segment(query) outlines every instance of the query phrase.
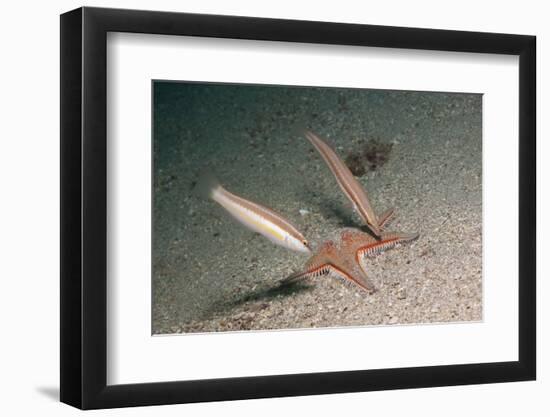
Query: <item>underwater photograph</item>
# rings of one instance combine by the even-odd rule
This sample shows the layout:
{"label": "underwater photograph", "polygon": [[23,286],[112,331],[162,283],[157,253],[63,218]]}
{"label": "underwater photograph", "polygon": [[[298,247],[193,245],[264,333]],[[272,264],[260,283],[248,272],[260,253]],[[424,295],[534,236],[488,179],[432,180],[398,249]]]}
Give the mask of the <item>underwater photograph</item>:
{"label": "underwater photograph", "polygon": [[153,80],[152,85],[153,154],[152,229],[152,335],[170,334],[297,329],[383,325],[473,322],[482,320],[482,94],[191,82]]}

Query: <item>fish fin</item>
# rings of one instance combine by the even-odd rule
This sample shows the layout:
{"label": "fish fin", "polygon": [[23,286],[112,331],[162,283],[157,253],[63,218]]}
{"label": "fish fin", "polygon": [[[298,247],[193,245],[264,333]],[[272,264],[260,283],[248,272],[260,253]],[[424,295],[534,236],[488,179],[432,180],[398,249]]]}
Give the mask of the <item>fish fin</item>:
{"label": "fish fin", "polygon": [[201,198],[205,199],[209,199],[213,197],[215,190],[222,188],[218,180],[214,174],[209,170],[205,169],[200,173],[196,184],[193,189],[193,194]]}

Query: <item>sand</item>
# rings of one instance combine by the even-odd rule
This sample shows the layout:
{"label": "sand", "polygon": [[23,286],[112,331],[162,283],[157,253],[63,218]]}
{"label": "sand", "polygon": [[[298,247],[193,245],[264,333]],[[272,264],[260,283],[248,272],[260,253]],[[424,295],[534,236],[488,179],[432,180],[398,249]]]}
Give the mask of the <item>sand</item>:
{"label": "sand", "polygon": [[[222,331],[476,321],[482,320],[482,156],[481,95],[363,90],[248,87],[162,83],[155,87],[153,245],[153,334]],[[235,222],[215,203],[194,196],[193,189],[202,169],[212,170],[228,190],[274,209],[295,224],[315,246],[341,227],[363,227],[322,159],[295,127],[308,126],[325,139],[342,156],[359,152],[372,140],[392,145],[387,162],[359,177],[377,213],[394,206],[397,214],[387,230],[421,233],[418,240],[387,251],[367,261],[369,277],[378,290],[373,294],[324,276],[292,287],[279,287],[279,280],[302,268],[308,256],[279,247]]]}

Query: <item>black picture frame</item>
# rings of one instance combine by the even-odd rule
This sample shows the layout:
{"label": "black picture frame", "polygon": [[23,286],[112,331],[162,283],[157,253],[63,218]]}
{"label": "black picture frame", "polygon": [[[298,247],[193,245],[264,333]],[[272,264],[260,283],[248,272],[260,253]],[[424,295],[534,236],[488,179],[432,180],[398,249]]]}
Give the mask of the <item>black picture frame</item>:
{"label": "black picture frame", "polygon": [[[536,376],[536,58],[536,38],[532,36],[440,30],[210,15],[95,8],[84,7],[61,15],[61,304],[60,312],[61,328],[61,401],[82,409],[88,409],[336,393],[533,380]],[[106,41],[108,32],[122,32],[345,45],[517,55],[519,59],[519,348],[519,361],[319,373],[264,376],[107,386],[107,314],[106,310],[107,288],[107,180]]]}

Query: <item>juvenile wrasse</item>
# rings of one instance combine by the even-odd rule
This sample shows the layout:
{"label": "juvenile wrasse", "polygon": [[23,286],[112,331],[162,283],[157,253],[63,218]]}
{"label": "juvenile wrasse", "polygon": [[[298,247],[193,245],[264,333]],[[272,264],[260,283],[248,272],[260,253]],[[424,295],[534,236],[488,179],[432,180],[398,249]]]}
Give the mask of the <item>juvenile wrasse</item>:
{"label": "juvenile wrasse", "polygon": [[264,236],[274,243],[291,250],[306,253],[311,252],[308,242],[302,234],[298,231],[296,227],[273,210],[269,208],[241,197],[228,191],[219,183],[215,177],[207,173],[200,178],[197,188],[202,195],[211,199],[223,207],[231,216],[251,230]]}

